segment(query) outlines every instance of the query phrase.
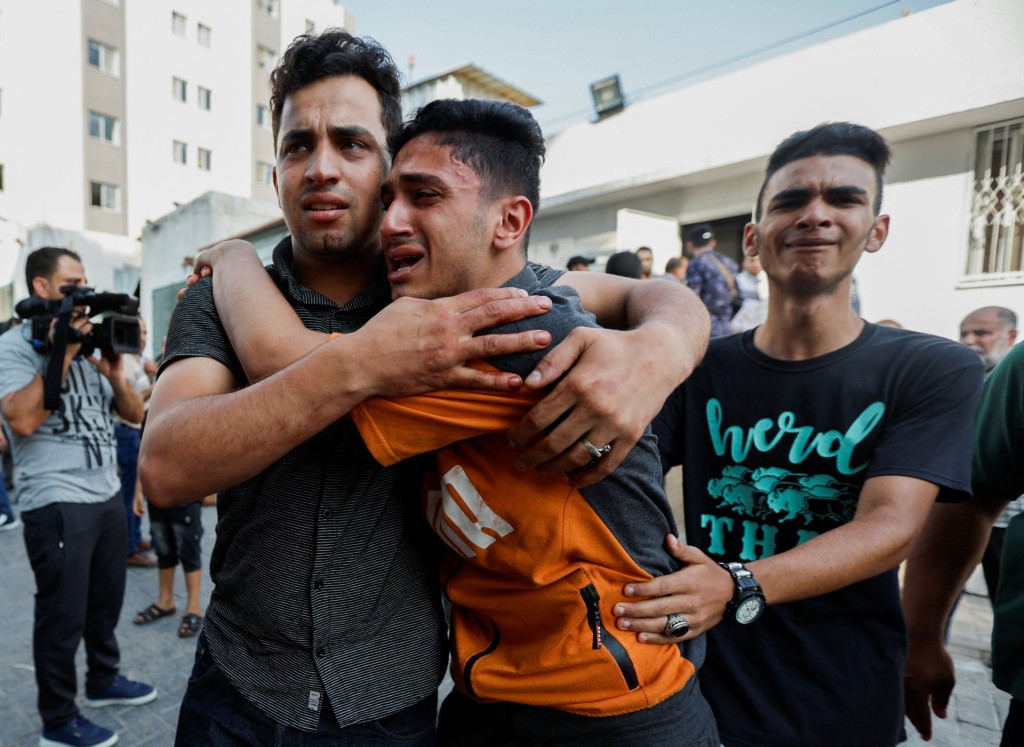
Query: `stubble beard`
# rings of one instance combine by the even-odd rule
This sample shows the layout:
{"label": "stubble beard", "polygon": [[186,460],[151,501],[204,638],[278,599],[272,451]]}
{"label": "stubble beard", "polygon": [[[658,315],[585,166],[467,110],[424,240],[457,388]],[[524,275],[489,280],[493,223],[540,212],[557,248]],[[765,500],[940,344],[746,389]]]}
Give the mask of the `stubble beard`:
{"label": "stubble beard", "polygon": [[320,231],[308,229],[292,232],[293,250],[308,259],[321,264],[346,264],[379,253],[380,243],[379,234],[380,216],[363,220],[361,215],[357,223],[371,224],[362,230],[355,224]]}

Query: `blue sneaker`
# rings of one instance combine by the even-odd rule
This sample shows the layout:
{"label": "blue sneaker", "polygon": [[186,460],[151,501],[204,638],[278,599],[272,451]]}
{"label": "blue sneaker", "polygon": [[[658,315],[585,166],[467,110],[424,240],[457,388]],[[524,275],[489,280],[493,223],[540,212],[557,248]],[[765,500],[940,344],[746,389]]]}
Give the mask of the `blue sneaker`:
{"label": "blue sneaker", "polygon": [[80,715],[75,717],[72,721],[58,729],[53,730],[43,729],[39,743],[40,747],[110,747],[118,742],[118,735],[111,730],[100,726]]}
{"label": "blue sneaker", "polygon": [[94,708],[116,705],[141,705],[153,701],[157,696],[157,691],[153,686],[129,680],[119,673],[112,684],[105,692],[99,693],[86,692],[85,705]]}
{"label": "blue sneaker", "polygon": [[17,529],[22,526],[21,521],[15,516],[13,512],[8,513],[6,512],[0,512],[0,532]]}

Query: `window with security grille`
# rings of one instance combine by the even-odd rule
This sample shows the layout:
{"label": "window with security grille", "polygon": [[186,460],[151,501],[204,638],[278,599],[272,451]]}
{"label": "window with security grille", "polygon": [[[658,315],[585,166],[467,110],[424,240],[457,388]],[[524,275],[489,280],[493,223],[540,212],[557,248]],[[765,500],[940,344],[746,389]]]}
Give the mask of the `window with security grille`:
{"label": "window with security grille", "polygon": [[970,229],[965,275],[970,276],[990,277],[1024,272],[1024,175],[1021,168],[1024,163],[1024,119],[1017,119],[977,130],[973,188],[971,200]]}

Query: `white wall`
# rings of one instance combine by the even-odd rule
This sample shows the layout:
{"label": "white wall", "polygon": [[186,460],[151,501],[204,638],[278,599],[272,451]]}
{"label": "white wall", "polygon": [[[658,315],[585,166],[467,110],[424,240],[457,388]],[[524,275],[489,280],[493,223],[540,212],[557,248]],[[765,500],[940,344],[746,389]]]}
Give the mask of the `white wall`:
{"label": "white wall", "polygon": [[1020,40],[1024,34],[1024,3],[1017,0],[959,0],[773,59],[629,106],[621,113],[597,123],[578,123],[550,140],[542,190],[543,203],[552,207],[599,189],[607,192],[665,180],[765,157],[784,136],[824,121],[854,121],[879,129],[911,125],[927,129],[928,120],[1024,98],[1024,66],[1021,62]]}
{"label": "white wall", "polygon": [[614,211],[629,208],[675,217],[683,224],[750,213],[756,197],[767,156],[785,136],[823,121],[850,120],[879,129],[895,149],[887,180],[883,210],[892,216],[890,237],[880,253],[863,259],[856,273],[865,319],[895,318],[909,328],[950,337],[956,336],[960,319],[976,307],[993,304],[1010,307],[1024,318],[1024,284],[962,288],[976,127],[1024,115],[1024,70],[1019,43],[1024,34],[1024,2],[1013,0],[961,0],[771,60],[634,105],[602,122],[577,125],[550,139],[542,180],[542,203],[532,233],[537,252],[558,267],[571,255],[614,242]]}

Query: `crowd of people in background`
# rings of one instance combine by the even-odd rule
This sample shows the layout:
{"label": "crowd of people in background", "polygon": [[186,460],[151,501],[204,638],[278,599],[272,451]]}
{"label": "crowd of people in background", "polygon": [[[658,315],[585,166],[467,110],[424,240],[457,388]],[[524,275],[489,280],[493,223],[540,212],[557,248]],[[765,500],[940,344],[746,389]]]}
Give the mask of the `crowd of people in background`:
{"label": "crowd of people in background", "polygon": [[[403,124],[398,70],[377,43],[330,29],[297,37],[271,75],[276,188],[288,230],[265,269],[247,242],[226,242],[204,253],[176,310],[159,363],[128,355],[83,356],[74,334],[56,354],[53,337],[28,324],[0,334],[0,400],[20,519],[0,482],[0,532],[21,527],[36,583],[33,652],[44,747],[110,747],[118,736],[78,711],[75,654],[85,640],[85,705],[143,705],[157,698],[156,687],[123,677],[116,634],[128,567],[159,568],[158,598],[133,618],[139,626],[178,616],[173,577],[181,564],[188,598],[176,635],[199,640],[176,730],[178,745],[331,744],[766,746],[890,747],[904,739],[905,715],[927,739],[933,714],[943,715],[954,681],[942,634],[969,571],[982,560],[996,617],[995,682],[1013,696],[1002,745],[1024,745],[1024,362],[1014,311],[990,305],[965,316],[956,341],[861,319],[853,272],[862,256],[883,250],[891,220],[881,209],[890,148],[879,132],[851,123],[828,123],[791,134],[771,153],[738,261],[720,252],[713,225],[693,225],[660,276],[650,246],[613,254],[597,274],[593,257],[573,256],[565,273],[527,261],[530,226],[537,211],[544,138],[531,113],[513,104],[468,100],[431,102]],[[78,254],[47,247],[29,254],[25,277],[33,296],[59,302],[86,278]],[[210,607],[200,608],[202,499],[219,493]],[[682,540],[664,492],[664,475],[683,465]],[[436,691],[449,660],[456,689],[439,706]],[[89,316],[77,310],[56,322],[88,334]],[[60,375],[59,406],[48,399],[48,371]],[[896,569],[909,557],[902,596]],[[147,510],[152,539],[141,536]]]}

